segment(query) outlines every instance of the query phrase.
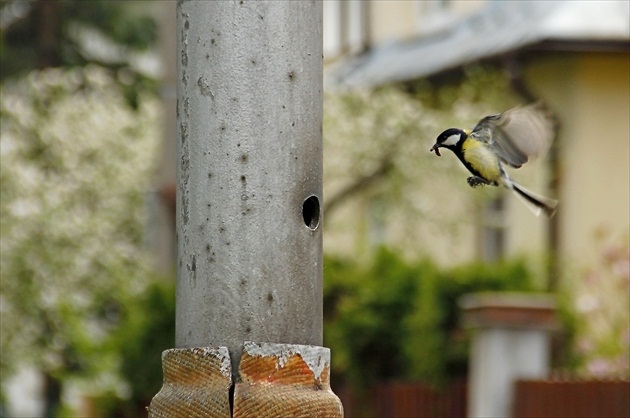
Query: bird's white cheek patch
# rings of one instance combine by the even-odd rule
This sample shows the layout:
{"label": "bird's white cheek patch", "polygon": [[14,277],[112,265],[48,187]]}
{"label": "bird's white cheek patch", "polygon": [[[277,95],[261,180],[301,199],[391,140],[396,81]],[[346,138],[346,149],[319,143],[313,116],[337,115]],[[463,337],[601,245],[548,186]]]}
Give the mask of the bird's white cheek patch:
{"label": "bird's white cheek patch", "polygon": [[461,134],[456,134],[449,136],[443,143],[443,145],[448,146],[452,146],[456,145],[459,140],[460,140]]}

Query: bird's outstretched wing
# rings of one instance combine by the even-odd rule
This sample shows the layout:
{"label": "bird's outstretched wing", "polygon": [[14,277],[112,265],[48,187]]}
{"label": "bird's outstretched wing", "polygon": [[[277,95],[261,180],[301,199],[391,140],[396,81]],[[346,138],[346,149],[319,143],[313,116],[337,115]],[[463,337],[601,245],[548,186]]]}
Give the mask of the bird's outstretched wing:
{"label": "bird's outstretched wing", "polygon": [[546,153],[553,139],[554,133],[554,121],[551,116],[539,102],[528,105],[514,108],[501,114],[488,116],[480,120],[471,133],[471,137],[489,144],[503,162],[513,167],[518,168],[525,163]]}

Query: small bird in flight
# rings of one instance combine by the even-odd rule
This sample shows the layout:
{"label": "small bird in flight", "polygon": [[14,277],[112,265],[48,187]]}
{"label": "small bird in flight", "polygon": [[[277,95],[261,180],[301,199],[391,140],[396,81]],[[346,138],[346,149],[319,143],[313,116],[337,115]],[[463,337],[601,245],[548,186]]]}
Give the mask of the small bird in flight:
{"label": "small bird in flight", "polygon": [[554,214],[558,203],[557,201],[534,193],[512,180],[504,168],[504,164],[517,169],[530,160],[543,155],[548,150],[554,135],[554,121],[538,102],[528,105],[514,108],[503,113],[483,117],[472,130],[454,128],[450,128],[441,133],[430,151],[441,157],[439,148],[446,148],[452,151],[473,175],[466,180],[471,187],[487,185],[507,187],[538,216],[542,213],[550,217]]}

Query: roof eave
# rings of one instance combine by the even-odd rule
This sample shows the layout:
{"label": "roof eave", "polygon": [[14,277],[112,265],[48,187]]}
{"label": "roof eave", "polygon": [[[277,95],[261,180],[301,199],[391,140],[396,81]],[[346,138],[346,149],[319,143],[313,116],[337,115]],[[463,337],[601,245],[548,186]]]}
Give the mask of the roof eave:
{"label": "roof eave", "polygon": [[623,53],[630,53],[630,40],[626,39],[571,39],[548,39],[522,48],[522,50],[529,52],[600,52]]}

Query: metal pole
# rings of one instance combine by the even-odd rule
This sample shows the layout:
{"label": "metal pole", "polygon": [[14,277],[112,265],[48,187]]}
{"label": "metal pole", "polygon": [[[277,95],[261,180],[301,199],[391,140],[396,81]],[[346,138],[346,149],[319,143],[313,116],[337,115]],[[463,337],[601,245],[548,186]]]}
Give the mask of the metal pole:
{"label": "metal pole", "polygon": [[176,343],[178,348],[225,346],[229,349],[233,374],[237,373],[244,341],[253,341],[313,345],[322,345],[322,242],[320,206],[322,193],[322,5],[315,1],[232,1],[180,1],[178,5],[178,145],[179,149],[177,215],[178,257]]}
{"label": "metal pole", "polygon": [[176,348],[163,352],[164,384],[149,406],[150,418],[192,417],[309,416],[343,417],[343,407],[330,388],[330,351],[322,346],[322,244],[321,221],[322,173],[322,4],[318,1],[179,1],[178,6],[178,83],[177,106],[178,131],[177,208],[178,262],[176,332]]}

